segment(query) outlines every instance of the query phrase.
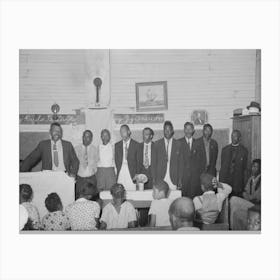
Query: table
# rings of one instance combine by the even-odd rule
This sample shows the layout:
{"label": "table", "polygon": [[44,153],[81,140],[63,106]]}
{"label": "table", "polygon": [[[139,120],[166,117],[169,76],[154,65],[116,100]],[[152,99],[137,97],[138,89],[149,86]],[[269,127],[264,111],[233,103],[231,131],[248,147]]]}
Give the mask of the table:
{"label": "table", "polygon": [[[153,199],[152,194],[153,190],[145,190],[143,191],[126,191],[126,199],[132,203],[135,208],[149,208]],[[111,197],[110,191],[104,191],[100,192],[100,198],[103,200],[104,206],[112,200],[112,195]],[[170,191],[169,198],[173,200],[177,198],[182,196],[181,191],[179,190],[173,190],[175,191]]]}
{"label": "table", "polygon": [[37,207],[41,218],[48,212],[45,206],[45,200],[48,194],[55,192],[60,196],[62,203],[64,208],[75,200],[74,194],[75,190],[75,182],[74,178],[70,177],[64,172],[46,171],[39,172],[34,172],[20,173],[19,180],[19,184],[28,184],[32,187],[33,191],[33,199],[32,203]]}

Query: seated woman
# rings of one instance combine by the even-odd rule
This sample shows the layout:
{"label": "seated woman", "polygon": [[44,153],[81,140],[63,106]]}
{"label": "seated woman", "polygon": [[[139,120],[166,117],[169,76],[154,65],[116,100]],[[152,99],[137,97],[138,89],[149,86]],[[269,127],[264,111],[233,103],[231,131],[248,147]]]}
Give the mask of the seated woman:
{"label": "seated woman", "polygon": [[236,230],[243,230],[247,228],[246,223],[247,225],[247,215],[248,209],[256,205],[261,205],[261,159],[254,159],[252,163],[251,177],[249,178],[243,193],[243,198],[233,196],[230,200],[230,221],[231,229]]}
{"label": "seated woman", "polygon": [[101,222],[100,229],[113,229],[128,228],[135,227],[136,217],[136,212],[134,206],[130,202],[126,201],[125,194],[125,189],[123,185],[117,183],[112,186],[110,191],[113,198],[112,202],[109,203],[104,207],[100,221]]}

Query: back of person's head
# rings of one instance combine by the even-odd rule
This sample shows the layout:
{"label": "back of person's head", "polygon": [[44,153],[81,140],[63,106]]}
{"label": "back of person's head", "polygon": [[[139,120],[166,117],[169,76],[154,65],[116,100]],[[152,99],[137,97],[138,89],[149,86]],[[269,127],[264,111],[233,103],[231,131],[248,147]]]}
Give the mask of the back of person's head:
{"label": "back of person's head", "polygon": [[164,193],[164,197],[168,197],[169,193],[169,186],[165,181],[162,181],[158,182],[152,187],[158,190],[159,192],[163,192]]}
{"label": "back of person's head", "polygon": [[115,184],[111,187],[110,192],[113,198],[118,199],[124,199],[125,197],[125,189],[123,185],[121,184],[115,183],[117,184]]}
{"label": "back of person's head", "polygon": [[49,212],[53,212],[62,210],[62,203],[60,198],[58,194],[56,193],[50,193],[45,200],[45,205],[47,209]]}
{"label": "back of person's head", "polygon": [[176,199],[170,204],[169,211],[170,221],[173,229],[177,229],[187,224],[192,225],[194,219],[195,211],[193,200],[187,197],[181,197]]}
{"label": "back of person's head", "polygon": [[89,200],[94,200],[94,198],[98,197],[99,193],[97,186],[87,181],[83,183],[80,189],[80,193],[79,197],[82,198],[91,199]]}
{"label": "back of person's head", "polygon": [[256,231],[261,230],[261,206],[259,205],[254,205],[254,206],[249,208],[248,211],[248,223],[247,227],[249,231],[250,230]]}
{"label": "back of person's head", "polygon": [[206,173],[202,173],[200,176],[201,187],[202,186],[203,186],[203,190],[204,192],[207,191],[214,190],[213,184],[213,180],[214,176],[210,174]]}
{"label": "back of person's head", "polygon": [[33,192],[33,191],[30,185],[28,184],[20,184],[20,203],[25,202],[31,201],[32,200]]}

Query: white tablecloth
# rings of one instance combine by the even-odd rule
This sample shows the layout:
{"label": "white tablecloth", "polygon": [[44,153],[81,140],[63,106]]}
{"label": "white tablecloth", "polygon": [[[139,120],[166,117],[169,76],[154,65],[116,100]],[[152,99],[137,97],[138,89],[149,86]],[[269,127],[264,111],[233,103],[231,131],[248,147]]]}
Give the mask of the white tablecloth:
{"label": "white tablecloth", "polygon": [[32,187],[33,191],[33,199],[32,203],[37,207],[41,218],[48,212],[45,206],[45,200],[48,194],[55,192],[60,196],[64,209],[66,206],[74,201],[74,197],[75,183],[74,179],[70,177],[63,172],[45,171],[41,172],[20,173],[19,182],[21,184],[28,184]]}
{"label": "white tablecloth", "polygon": [[[152,190],[145,190],[143,191],[126,191],[126,198],[127,200],[142,201],[152,201],[153,199],[152,194]],[[100,192],[100,198],[104,200],[112,199],[112,197],[110,193],[110,191],[104,191]],[[171,199],[175,199],[182,196],[181,191],[179,190],[173,190],[175,191],[171,191],[169,197]]]}

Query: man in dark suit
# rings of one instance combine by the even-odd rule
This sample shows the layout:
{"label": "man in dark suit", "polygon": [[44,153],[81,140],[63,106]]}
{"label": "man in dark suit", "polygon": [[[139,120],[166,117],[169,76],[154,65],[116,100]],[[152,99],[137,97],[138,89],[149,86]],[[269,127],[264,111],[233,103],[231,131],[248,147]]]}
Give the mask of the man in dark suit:
{"label": "man in dark suit", "polygon": [[198,149],[196,140],[193,137],[195,131],[193,123],[187,121],[184,125],[184,130],[185,136],[179,140],[180,142],[180,147],[179,170],[179,176],[180,186],[182,189],[182,196],[193,198],[196,196],[201,194],[199,162],[198,163],[197,155]]}
{"label": "man in dark suit", "polygon": [[122,140],[115,144],[115,162],[117,170],[117,182],[124,186],[126,190],[136,190],[136,186],[133,182],[135,175],[139,173],[139,143],[132,139],[131,138],[131,132],[128,125],[122,125],[120,129],[120,133]]}
{"label": "man in dark suit", "polygon": [[197,147],[198,151],[198,164],[200,164],[200,174],[205,173],[212,174],[215,178],[216,176],[216,164],[218,153],[218,146],[217,142],[213,139],[211,138],[213,133],[213,129],[211,125],[206,123],[203,127],[203,136],[196,140]]}
{"label": "man in dark suit", "polygon": [[79,167],[79,161],[77,157],[74,149],[71,143],[62,139],[62,129],[59,123],[55,122],[50,125],[50,133],[51,139],[41,141],[38,145],[26,158],[21,164],[20,169],[21,172],[29,172],[34,167],[42,160],[42,170],[47,170],[60,171],[67,172],[71,176],[75,177],[78,171]]}
{"label": "man in dark suit", "polygon": [[154,171],[155,166],[154,162],[155,158],[155,145],[152,141],[154,135],[154,131],[151,128],[147,127],[143,129],[143,141],[140,145],[139,163],[140,169],[140,173],[146,175],[149,181],[145,183],[144,188],[145,189],[152,189],[153,187],[153,179],[155,175],[155,169]]}
{"label": "man in dark suit", "polygon": [[159,181],[163,180],[167,182],[171,190],[174,190],[178,188],[179,178],[179,152],[180,144],[177,140],[173,138],[174,132],[173,124],[169,121],[165,121],[164,126],[164,138],[161,139],[155,142],[155,176],[154,181]]}
{"label": "man in dark suit", "polygon": [[238,130],[233,130],[231,137],[232,143],[226,146],[222,149],[221,160],[221,168],[219,176],[219,181],[229,184],[232,188],[231,196],[237,196],[242,197],[242,192],[243,194],[245,184],[246,176],[247,165],[248,151],[241,143],[240,145],[241,137],[241,132]]}

